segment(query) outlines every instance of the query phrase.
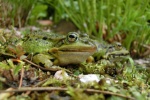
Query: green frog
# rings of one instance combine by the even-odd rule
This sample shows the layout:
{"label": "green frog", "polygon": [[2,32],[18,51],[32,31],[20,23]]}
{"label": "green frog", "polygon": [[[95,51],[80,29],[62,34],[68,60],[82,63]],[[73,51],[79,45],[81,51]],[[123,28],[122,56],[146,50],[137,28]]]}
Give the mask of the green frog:
{"label": "green frog", "polygon": [[97,47],[97,52],[95,52],[93,56],[94,56],[97,61],[102,60],[100,59],[105,59],[110,61],[111,62],[116,63],[114,62],[119,62],[123,61],[127,59],[129,55],[129,51],[124,48],[121,44],[122,43],[116,42],[112,44],[106,44],[106,43],[102,41],[103,42],[96,42],[98,41],[95,42]]}
{"label": "green frog", "polygon": [[115,43],[114,43],[110,45],[109,45],[103,49],[103,52],[105,52],[103,56],[102,55],[102,59],[97,62],[103,65],[103,68],[105,72],[105,74],[110,74],[108,75],[114,76],[118,74],[122,74],[125,67],[125,66],[129,64],[128,62],[130,58],[129,51],[121,45],[122,44],[117,42]]}
{"label": "green frog", "polygon": [[123,62],[127,60],[130,55],[129,56],[129,51],[121,45],[122,44],[117,42],[107,48],[106,53],[104,57],[107,59],[108,59],[112,62]]}
{"label": "green frog", "polygon": [[90,37],[86,34],[80,34],[76,32],[70,32],[65,36],[61,36],[59,35],[46,33],[38,32],[39,33],[35,33],[27,35],[24,42],[23,43],[23,47],[26,52],[30,54],[34,54],[33,61],[38,64],[41,63],[48,67],[52,66],[53,64],[62,66],[70,64],[78,64],[85,61],[93,56],[96,60],[96,61],[104,59],[106,59],[113,63],[125,61],[127,57],[128,55],[129,57],[129,51],[122,47],[123,46],[119,43],[115,43],[110,45],[105,43],[106,42],[99,42],[89,38]]}
{"label": "green frog", "polygon": [[[74,32],[69,32],[66,37],[62,36],[61,38],[51,37],[54,35],[47,35],[47,37],[44,36],[44,37],[38,33],[37,37],[36,37],[35,33],[31,35],[27,36],[26,40],[24,41],[22,45],[25,51],[30,54],[34,54],[33,59],[34,62],[38,64],[40,63],[44,64],[45,67],[49,67],[53,65],[53,64],[58,65],[65,66],[63,65],[74,64],[78,64],[85,61],[89,57],[95,53],[97,49],[95,44],[93,43],[89,43],[85,41],[82,41],[82,39],[80,39],[80,35],[78,33]],[[55,60],[54,61],[54,62],[51,61]]]}

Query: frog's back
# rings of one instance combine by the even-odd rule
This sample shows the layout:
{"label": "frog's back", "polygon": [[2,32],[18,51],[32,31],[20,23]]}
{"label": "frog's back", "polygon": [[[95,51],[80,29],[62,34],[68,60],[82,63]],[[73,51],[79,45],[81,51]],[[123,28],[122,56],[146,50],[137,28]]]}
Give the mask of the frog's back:
{"label": "frog's back", "polygon": [[25,52],[30,53],[34,53],[32,54],[46,52],[52,47],[53,47],[56,42],[60,40],[65,38],[65,36],[61,36],[61,35],[49,32],[43,32],[39,31],[37,32],[29,33],[25,35],[23,45],[23,49],[24,47]]}
{"label": "frog's back", "polygon": [[39,38],[37,39],[41,38],[40,39],[52,41],[64,39],[65,37],[65,36],[60,34],[49,32],[43,32],[39,31],[37,32],[29,33],[24,36],[27,38]]}
{"label": "frog's back", "polygon": [[48,51],[50,47],[51,48],[53,45],[53,43],[52,42],[41,39],[35,38],[31,38],[33,39],[29,39],[23,42],[23,46],[24,50],[28,53],[34,53],[32,54],[39,53],[40,53]]}

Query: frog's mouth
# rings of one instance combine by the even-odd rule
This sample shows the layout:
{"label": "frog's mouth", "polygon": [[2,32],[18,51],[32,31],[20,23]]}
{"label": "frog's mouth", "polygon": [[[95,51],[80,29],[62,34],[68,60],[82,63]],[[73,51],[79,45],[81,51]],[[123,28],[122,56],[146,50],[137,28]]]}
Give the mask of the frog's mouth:
{"label": "frog's mouth", "polygon": [[118,51],[107,53],[108,56],[119,57],[124,57],[129,55],[129,52],[127,51],[121,50],[123,51]]}
{"label": "frog's mouth", "polygon": [[94,52],[98,49],[94,46],[66,46],[68,47],[65,46],[63,47],[58,48],[58,51],[67,52]]}

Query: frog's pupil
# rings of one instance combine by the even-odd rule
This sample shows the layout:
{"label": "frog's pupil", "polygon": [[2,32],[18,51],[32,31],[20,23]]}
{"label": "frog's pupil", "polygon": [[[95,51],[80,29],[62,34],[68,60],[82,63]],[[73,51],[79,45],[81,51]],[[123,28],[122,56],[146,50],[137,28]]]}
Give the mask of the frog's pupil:
{"label": "frog's pupil", "polygon": [[77,36],[75,34],[71,34],[68,36],[68,40],[71,42],[73,42],[77,40]]}
{"label": "frog's pupil", "polygon": [[72,34],[68,36],[70,37],[68,38],[76,38],[76,36]]}
{"label": "frog's pupil", "polygon": [[47,40],[47,37],[43,37],[43,40]]}
{"label": "frog's pupil", "polygon": [[118,43],[118,47],[121,47],[120,43],[119,45]]}

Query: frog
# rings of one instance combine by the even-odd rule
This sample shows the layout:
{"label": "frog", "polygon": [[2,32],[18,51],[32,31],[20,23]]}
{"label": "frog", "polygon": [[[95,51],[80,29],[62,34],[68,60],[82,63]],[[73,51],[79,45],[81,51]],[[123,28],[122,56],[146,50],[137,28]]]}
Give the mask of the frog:
{"label": "frog", "polygon": [[123,62],[127,60],[128,60],[128,59],[130,56],[129,51],[124,47],[123,47],[121,43],[117,42],[113,43],[115,44],[109,46],[106,51],[106,53],[104,57],[107,59],[108,59],[112,62]]}
{"label": "frog", "polygon": [[[83,38],[80,38],[78,33],[74,32],[71,32],[70,34],[69,32],[65,40],[62,40],[64,41],[60,43],[62,43],[60,47],[58,48],[54,48],[49,51],[53,54],[54,54],[54,55],[57,59],[59,63],[59,64],[64,65],[71,64],[69,63],[74,64],[80,63],[86,61],[84,60],[90,58],[91,54],[92,56],[96,50],[97,49],[95,44],[93,43],[89,43],[85,41],[83,41]],[[58,44],[57,46],[59,46]]]}
{"label": "frog", "polygon": [[103,41],[101,42],[96,42],[98,41],[95,42],[97,47],[97,52],[95,52],[93,56],[94,56],[97,61],[103,59],[109,60],[109,61],[114,63],[116,62],[120,62],[126,60],[130,55],[128,50],[124,47],[123,47],[121,43],[117,42],[115,42],[111,44],[107,44],[107,43]]}
{"label": "frog", "polygon": [[35,33],[31,35],[25,36],[27,37],[23,43],[22,44],[23,49],[24,47],[25,52],[29,54],[33,54],[33,62],[37,63],[38,64],[42,63],[45,67],[51,67],[52,65],[56,65],[63,66],[71,64],[78,64],[85,61],[91,56],[95,53],[96,49],[97,49],[95,44],[93,43],[88,43],[84,41],[83,42],[81,38],[80,40],[80,35],[76,32],[70,32],[64,37],[63,35],[62,38],[56,38],[58,39],[51,37],[54,35],[47,35],[47,37],[46,38],[41,35],[38,34],[36,38],[36,33]]}
{"label": "frog", "polygon": [[[37,33],[32,34],[25,36],[28,37],[24,43],[23,42],[23,46],[27,53],[33,53],[34,55],[33,60],[37,63],[41,63],[41,62],[45,64],[45,66],[60,65],[62,66],[70,64],[78,64],[85,61],[86,60],[91,58],[91,56],[98,61],[105,59],[113,64],[117,62],[127,61],[126,60],[126,59],[129,55],[129,51],[124,48],[120,43],[108,44],[102,41],[100,42],[90,38],[89,37],[87,34],[80,33],[74,32],[70,32],[65,36],[56,35],[47,33],[46,34],[44,33],[39,32]],[[50,61],[53,60],[53,62]]]}
{"label": "frog", "polygon": [[112,76],[115,76],[119,74],[123,73],[123,71],[125,67],[128,63],[129,59],[131,58],[128,50],[124,47],[123,47],[121,43],[117,42],[110,44],[105,44],[104,46],[104,42],[102,45],[101,43],[97,45],[100,47],[96,50],[100,50],[98,51],[93,55],[97,61],[98,65],[99,63],[101,67],[102,65],[102,69],[100,73],[102,74],[103,73],[108,74]]}

